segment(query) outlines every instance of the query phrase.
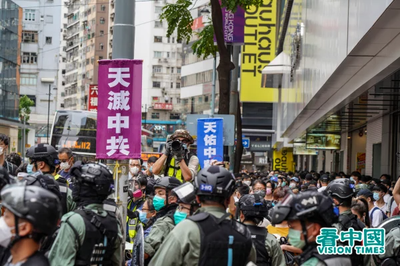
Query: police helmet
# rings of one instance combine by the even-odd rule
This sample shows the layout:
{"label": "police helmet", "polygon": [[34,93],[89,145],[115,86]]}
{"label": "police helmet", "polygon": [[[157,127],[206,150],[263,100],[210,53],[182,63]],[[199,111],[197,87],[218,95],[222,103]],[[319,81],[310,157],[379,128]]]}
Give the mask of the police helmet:
{"label": "police helmet", "polygon": [[27,186],[34,186],[41,187],[53,193],[61,200],[61,195],[59,186],[57,182],[52,178],[46,175],[28,175],[23,177],[21,181],[23,182],[25,181]]}
{"label": "police helmet", "polygon": [[333,200],[328,196],[322,193],[319,193],[315,191],[306,191],[296,195],[290,194],[281,202],[276,205],[271,211],[271,224],[279,224],[285,221],[296,220],[300,220],[319,223],[321,226],[326,227],[330,226],[338,220],[333,210]]}
{"label": "police helmet", "polygon": [[[112,187],[114,184],[113,174],[111,170],[105,165],[101,163],[95,163],[91,162],[84,165],[81,161],[77,161],[71,169],[71,176],[75,178],[74,187],[74,191],[80,196],[84,196],[91,197],[90,193],[84,193],[87,192],[95,192],[95,194],[101,198],[105,198],[112,193]],[[83,187],[85,190],[80,191]]]}
{"label": "police helmet", "polygon": [[163,188],[167,190],[168,191],[173,189],[181,185],[182,184],[177,178],[173,177],[164,176],[156,181],[156,184],[154,185],[154,189],[159,188]]}
{"label": "police helmet", "polygon": [[31,147],[26,151],[26,157],[27,157],[33,162],[39,161],[43,161],[50,166],[53,167],[59,162],[58,158],[58,154],[55,148],[49,144],[45,144],[41,143]]}
{"label": "police helmet", "polygon": [[1,192],[2,188],[8,184],[10,184],[10,177],[8,172],[5,168],[0,166],[0,190]]}
{"label": "police helmet", "polygon": [[200,170],[195,179],[195,183],[194,183],[196,190],[197,195],[211,196],[215,196],[219,197],[228,198],[232,195],[235,185],[235,180],[233,176],[229,171],[224,168],[217,166],[210,166]]}
{"label": "police helmet", "polygon": [[353,197],[355,192],[355,188],[354,184],[351,184],[349,179],[345,178],[339,178],[341,179],[336,179],[329,183],[326,189],[326,191],[330,196],[334,196],[339,198],[341,199],[345,199]]}
{"label": "police helmet", "polygon": [[35,186],[27,186],[23,183],[7,185],[1,192],[2,202],[3,206],[13,213],[16,217],[24,219],[30,222],[34,228],[34,232],[41,233],[47,235],[52,234],[56,228],[61,215],[61,206],[59,198],[57,196],[43,188]]}
{"label": "police helmet", "polygon": [[187,182],[171,190],[176,195],[178,199],[178,203],[192,204],[196,202],[196,196],[194,187],[191,183]]}
{"label": "police helmet", "polygon": [[268,215],[269,208],[267,202],[261,197],[257,194],[248,194],[242,196],[239,201],[239,208],[242,212],[246,219],[249,218],[261,218],[259,219],[266,218]]}

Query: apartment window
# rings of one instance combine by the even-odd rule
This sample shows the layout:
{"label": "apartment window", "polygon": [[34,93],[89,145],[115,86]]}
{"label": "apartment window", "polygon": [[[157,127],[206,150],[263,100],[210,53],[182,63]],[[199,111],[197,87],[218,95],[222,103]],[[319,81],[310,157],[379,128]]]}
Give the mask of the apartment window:
{"label": "apartment window", "polygon": [[176,120],[180,119],[180,114],[178,113],[170,113],[170,119],[172,120]]}
{"label": "apartment window", "polygon": [[180,85],[180,83],[176,83],[176,87],[178,90],[181,86]]}
{"label": "apartment window", "polygon": [[20,76],[20,84],[23,85],[36,85],[37,83],[37,75],[35,74],[27,74],[21,73]]}
{"label": "apartment window", "polygon": [[98,60],[103,60],[103,56],[99,56]]}
{"label": "apartment window", "polygon": [[183,104],[186,105],[188,104],[188,99],[183,99]]}
{"label": "apartment window", "polygon": [[46,15],[46,17],[45,22],[51,24],[53,23],[53,16],[51,15]]}
{"label": "apartment window", "polygon": [[52,44],[52,37],[46,37],[46,44]]}
{"label": "apartment window", "polygon": [[206,104],[209,100],[209,96],[204,96],[204,102],[206,102]]}
{"label": "apartment window", "polygon": [[179,104],[181,103],[181,98],[177,97],[176,99],[176,103]]}
{"label": "apartment window", "polygon": [[104,47],[103,43],[100,43],[100,50],[103,50],[104,48]]}
{"label": "apartment window", "polygon": [[162,28],[162,22],[160,21],[155,21],[155,28]]}
{"label": "apartment window", "polygon": [[27,64],[37,64],[37,54],[35,53],[24,52],[23,54],[22,63]]}
{"label": "apartment window", "polygon": [[106,6],[105,5],[101,5],[101,11],[106,11]]}
{"label": "apartment window", "polygon": [[104,34],[104,30],[100,30],[100,36],[103,36]]}
{"label": "apartment window", "polygon": [[89,65],[90,60],[88,59],[86,59],[86,65]]}
{"label": "apartment window", "polygon": [[175,52],[171,52],[171,58],[175,58],[176,57],[176,53]]}
{"label": "apartment window", "polygon": [[37,43],[38,41],[38,32],[34,31],[23,31],[22,34],[23,38],[23,42],[26,43]]}
{"label": "apartment window", "polygon": [[170,58],[170,52],[166,52],[166,57],[169,58]]}
{"label": "apartment window", "polygon": [[167,43],[170,43],[170,38],[168,36],[167,41]]}
{"label": "apartment window", "polygon": [[151,116],[152,119],[159,119],[160,117],[160,113],[152,113]]}
{"label": "apartment window", "polygon": [[153,73],[161,73],[162,71],[162,66],[155,65],[157,66],[153,66]]}
{"label": "apartment window", "polygon": [[203,101],[203,97],[201,96],[199,97],[198,98],[198,103],[202,103]]}
{"label": "apartment window", "polygon": [[161,82],[155,81],[153,81],[153,87],[156,88],[160,88],[161,86]]}
{"label": "apartment window", "polygon": [[174,73],[174,67],[171,67],[171,73]]}
{"label": "apartment window", "polygon": [[177,73],[180,74],[181,72],[181,68],[179,66],[177,69]]}
{"label": "apartment window", "polygon": [[100,24],[105,24],[105,19],[104,18],[100,18]]}
{"label": "apartment window", "polygon": [[154,42],[157,43],[162,43],[162,36],[154,36]]}
{"label": "apartment window", "polygon": [[157,14],[161,14],[162,12],[162,7],[160,6],[156,6],[155,9],[155,13]]}
{"label": "apartment window", "polygon": [[170,87],[172,90],[173,88],[173,82],[171,82]]}
{"label": "apartment window", "polygon": [[162,56],[162,52],[158,51],[154,51],[154,58],[161,58]]}
{"label": "apartment window", "polygon": [[172,43],[176,42],[175,41],[175,38],[173,36],[172,38]]}
{"label": "apartment window", "polygon": [[35,16],[36,10],[32,9],[25,9],[24,12],[24,20],[27,21],[35,21]]}
{"label": "apartment window", "polygon": [[177,43],[181,44],[182,42],[183,41],[179,39],[178,38]]}

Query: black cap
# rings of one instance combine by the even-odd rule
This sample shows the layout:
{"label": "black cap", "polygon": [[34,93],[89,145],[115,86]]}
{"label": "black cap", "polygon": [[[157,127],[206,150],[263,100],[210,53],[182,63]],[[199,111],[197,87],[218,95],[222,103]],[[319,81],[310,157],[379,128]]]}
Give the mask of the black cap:
{"label": "black cap", "polygon": [[368,198],[369,197],[373,198],[373,193],[368,189],[362,189],[357,193],[357,197],[362,196],[364,196]]}
{"label": "black cap", "polygon": [[328,175],[322,175],[320,179],[322,182],[328,182],[330,178],[329,177]]}

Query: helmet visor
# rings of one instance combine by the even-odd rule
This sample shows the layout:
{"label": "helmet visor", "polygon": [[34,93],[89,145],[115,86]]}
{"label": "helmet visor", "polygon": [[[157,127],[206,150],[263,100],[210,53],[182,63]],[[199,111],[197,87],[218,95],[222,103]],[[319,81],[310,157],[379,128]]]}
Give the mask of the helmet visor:
{"label": "helmet visor", "polygon": [[28,211],[25,205],[25,195],[26,185],[20,183],[18,184],[7,185],[1,192],[2,203],[4,207],[5,207],[15,214],[15,215],[20,216]]}

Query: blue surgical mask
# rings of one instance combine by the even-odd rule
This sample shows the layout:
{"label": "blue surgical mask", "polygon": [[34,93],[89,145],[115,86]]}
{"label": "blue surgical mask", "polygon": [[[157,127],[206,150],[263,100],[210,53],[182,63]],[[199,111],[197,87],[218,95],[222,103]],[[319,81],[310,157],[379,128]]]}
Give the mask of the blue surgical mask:
{"label": "blue surgical mask", "polygon": [[185,219],[186,219],[187,215],[187,213],[178,211],[175,211],[174,216],[174,220],[176,225]]}
{"label": "blue surgical mask", "polygon": [[147,213],[143,211],[139,212],[139,217],[140,221],[144,224],[147,224],[148,220],[147,215]]}
{"label": "blue surgical mask", "polygon": [[306,245],[305,240],[301,240],[301,236],[302,232],[300,231],[289,228],[289,231],[288,236],[290,244],[295,247],[301,249],[303,249],[305,246]]}
{"label": "blue surgical mask", "polygon": [[284,187],[286,186],[286,182],[282,182],[281,186]]}
{"label": "blue surgical mask", "polygon": [[164,207],[165,205],[165,199],[161,197],[157,196],[154,196],[153,200],[153,204],[156,211],[158,211]]}
{"label": "blue surgical mask", "polygon": [[355,181],[353,177],[350,177],[350,180],[354,182],[355,182]]}
{"label": "blue surgical mask", "polygon": [[150,172],[153,173],[153,167],[152,165],[149,169]]}
{"label": "blue surgical mask", "polygon": [[377,201],[380,199],[379,192],[374,192],[373,195],[374,200]]}
{"label": "blue surgical mask", "polygon": [[33,164],[28,164],[27,167],[27,172],[28,174],[32,174],[33,172]]}

